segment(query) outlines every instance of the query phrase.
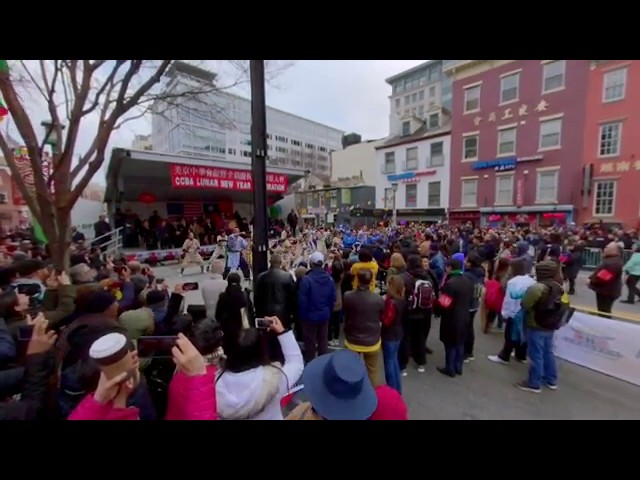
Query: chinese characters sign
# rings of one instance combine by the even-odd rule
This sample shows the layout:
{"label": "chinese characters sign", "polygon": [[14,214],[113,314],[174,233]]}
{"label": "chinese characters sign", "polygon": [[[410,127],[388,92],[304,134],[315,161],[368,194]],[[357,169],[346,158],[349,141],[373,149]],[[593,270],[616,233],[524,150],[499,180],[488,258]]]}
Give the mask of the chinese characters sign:
{"label": "chinese characters sign", "polygon": [[640,160],[636,160],[633,162],[629,161],[611,162],[605,162],[600,164],[599,173],[622,173],[627,172],[631,170],[640,171]]}
{"label": "chinese characters sign", "polygon": [[497,121],[505,121],[525,117],[532,113],[539,113],[546,112],[549,107],[549,103],[543,99],[534,107],[530,110],[529,105],[523,104],[518,107],[505,108],[502,112],[491,112],[486,118],[479,116],[474,117],[474,123],[477,127],[485,120],[490,123],[493,123]]}
{"label": "chinese characters sign", "polygon": [[[202,188],[238,191],[253,191],[253,183],[251,171],[247,170],[221,168],[217,167],[183,165],[179,164],[171,164],[171,179],[173,188],[182,189],[198,189]],[[280,174],[267,173],[267,192],[286,193],[288,185],[288,180],[286,175]]]}

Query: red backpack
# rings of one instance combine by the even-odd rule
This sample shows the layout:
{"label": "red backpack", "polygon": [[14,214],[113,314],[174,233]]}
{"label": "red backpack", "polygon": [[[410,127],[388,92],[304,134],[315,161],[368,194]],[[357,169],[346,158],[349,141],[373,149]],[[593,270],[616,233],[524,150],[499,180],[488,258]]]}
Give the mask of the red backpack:
{"label": "red backpack", "polygon": [[505,293],[502,288],[500,282],[494,279],[490,279],[485,282],[485,297],[484,301],[486,309],[491,312],[498,313],[501,311]]}
{"label": "red backpack", "polygon": [[382,316],[381,322],[384,327],[391,327],[395,323],[397,316],[397,309],[395,304],[391,298],[387,296],[385,300],[385,304]]}

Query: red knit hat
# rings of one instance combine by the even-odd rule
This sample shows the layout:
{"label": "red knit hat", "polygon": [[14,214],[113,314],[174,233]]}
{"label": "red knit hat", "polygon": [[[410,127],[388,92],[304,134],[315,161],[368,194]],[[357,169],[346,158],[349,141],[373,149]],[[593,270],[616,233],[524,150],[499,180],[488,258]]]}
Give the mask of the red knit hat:
{"label": "red knit hat", "polygon": [[408,420],[408,413],[406,405],[402,397],[398,391],[386,385],[375,387],[375,391],[378,398],[378,404],[376,409],[370,418],[370,420]]}

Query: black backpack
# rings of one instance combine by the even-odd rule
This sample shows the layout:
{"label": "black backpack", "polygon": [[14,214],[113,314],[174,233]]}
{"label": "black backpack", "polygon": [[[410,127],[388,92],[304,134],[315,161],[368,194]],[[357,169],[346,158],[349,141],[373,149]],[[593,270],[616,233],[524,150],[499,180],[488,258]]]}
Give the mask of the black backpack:
{"label": "black backpack", "polygon": [[558,330],[569,321],[572,311],[568,304],[562,301],[562,297],[564,293],[564,289],[554,289],[549,286],[544,286],[547,290],[541,297],[536,304],[533,309],[535,323],[540,327],[546,330]]}

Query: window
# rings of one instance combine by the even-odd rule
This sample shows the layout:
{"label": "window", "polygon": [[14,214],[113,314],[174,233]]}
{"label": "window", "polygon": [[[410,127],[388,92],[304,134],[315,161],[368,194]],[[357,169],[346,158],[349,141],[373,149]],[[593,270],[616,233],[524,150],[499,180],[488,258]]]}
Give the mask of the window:
{"label": "window", "polygon": [[344,189],[341,189],[341,201],[342,205],[346,205],[351,204],[351,190],[346,188],[342,188]]}
{"label": "window", "polygon": [[384,173],[387,174],[395,173],[396,169],[395,162],[395,152],[386,152],[385,155]]}
{"label": "window", "polygon": [[501,79],[501,104],[517,101],[519,97],[519,82],[520,76],[519,72],[511,75],[506,76]]}
{"label": "window", "polygon": [[536,202],[543,203],[552,203],[557,201],[558,183],[559,170],[554,170],[552,171],[542,171],[538,172],[536,198]]}
{"label": "window", "polygon": [[473,207],[477,206],[477,179],[467,179],[462,181],[462,207]]}
{"label": "window", "polygon": [[440,167],[444,165],[444,151],[443,142],[435,142],[430,144],[430,152],[429,167]]}
{"label": "window", "polygon": [[494,203],[504,205],[511,205],[513,202],[513,191],[514,177],[513,173],[508,175],[498,175],[496,178],[496,199]]}
{"label": "window", "polygon": [[424,99],[424,90],[422,90],[418,92],[418,99],[419,101],[423,101]]}
{"label": "window", "polygon": [[435,114],[430,114],[428,120],[428,128],[431,129],[435,129],[439,127],[439,114],[437,113],[433,113]]}
{"label": "window", "polygon": [[440,207],[441,187],[441,182],[437,181],[438,182],[428,182],[428,207]]}
{"label": "window", "polygon": [[612,216],[614,213],[615,197],[616,181],[600,181],[595,183],[594,210],[594,216]]}
{"label": "window", "polygon": [[540,132],[539,149],[548,149],[561,146],[562,118],[549,120],[540,123]]}
{"label": "window", "polygon": [[406,208],[415,208],[417,205],[417,184],[406,184],[405,189],[405,204]]}
{"label": "window", "polygon": [[410,104],[410,96],[408,95],[404,97],[404,105],[407,106]]}
{"label": "window", "polygon": [[474,160],[478,158],[478,153],[479,135],[471,135],[464,137],[463,142],[464,157],[462,158],[465,160]]}
{"label": "window", "polygon": [[428,95],[430,99],[434,99],[436,95],[436,87],[435,85],[429,87],[429,91]]}
{"label": "window", "polygon": [[566,65],[565,60],[558,60],[545,64],[543,67],[543,93],[554,91],[563,88],[565,85],[565,71]]}
{"label": "window", "polygon": [[619,69],[607,72],[604,76],[603,91],[603,102],[609,102],[624,99],[625,95],[626,85],[627,69],[624,68]]}
{"label": "window", "polygon": [[619,156],[620,150],[622,124],[618,122],[600,125],[599,155],[601,157]]}
{"label": "window", "polygon": [[410,135],[411,131],[410,125],[410,121],[406,121],[402,123],[402,134],[400,135],[405,136]]}
{"label": "window", "polygon": [[420,105],[418,108],[418,116],[421,118],[425,117],[424,116],[424,105]]}
{"label": "window", "polygon": [[464,113],[477,112],[480,108],[480,95],[481,85],[476,86],[467,88],[464,92]]}
{"label": "window", "polygon": [[392,188],[385,188],[385,198],[384,196],[385,202],[385,209],[393,209],[394,207],[394,193]]}
{"label": "window", "polygon": [[401,105],[400,99],[398,98],[396,98],[395,101],[395,107],[396,109],[400,109]]}
{"label": "window", "polygon": [[509,129],[498,130],[498,155],[508,155],[515,154],[516,148],[516,128],[507,128]]}
{"label": "window", "polygon": [[330,208],[337,208],[337,190],[332,190],[334,191],[329,192],[330,200]]}
{"label": "window", "polygon": [[411,101],[412,103],[416,103],[418,101],[418,97],[417,93],[413,93],[411,97]]}
{"label": "window", "polygon": [[406,149],[406,155],[405,170],[418,170],[418,148],[416,147]]}

